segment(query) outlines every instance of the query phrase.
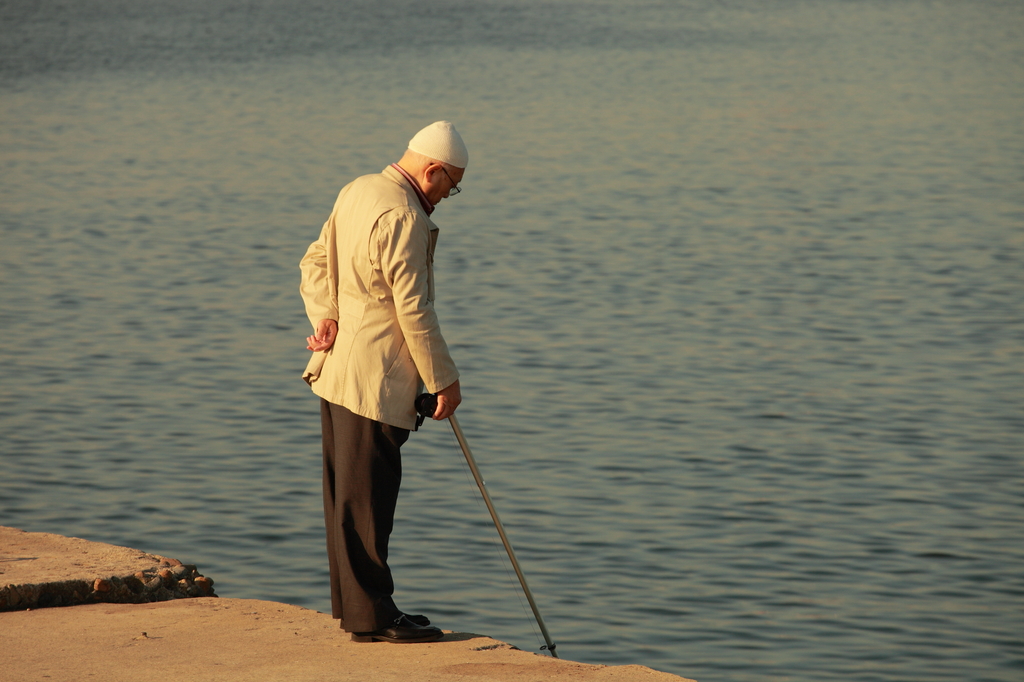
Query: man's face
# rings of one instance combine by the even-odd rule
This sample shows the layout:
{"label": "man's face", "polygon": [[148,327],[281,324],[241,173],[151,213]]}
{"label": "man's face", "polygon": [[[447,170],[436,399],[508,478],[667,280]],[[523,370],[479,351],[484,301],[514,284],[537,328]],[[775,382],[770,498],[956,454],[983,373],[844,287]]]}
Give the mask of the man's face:
{"label": "man's face", "polygon": [[436,205],[443,199],[451,196],[452,191],[462,180],[465,170],[453,167],[446,167],[439,163],[429,167],[427,173],[427,181],[423,190],[427,198],[432,204]]}

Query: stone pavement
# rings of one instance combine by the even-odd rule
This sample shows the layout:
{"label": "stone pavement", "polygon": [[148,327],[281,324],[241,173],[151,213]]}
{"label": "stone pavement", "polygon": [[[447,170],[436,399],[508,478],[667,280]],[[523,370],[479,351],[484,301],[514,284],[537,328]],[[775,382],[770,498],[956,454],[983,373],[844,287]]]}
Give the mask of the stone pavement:
{"label": "stone pavement", "polygon": [[[443,640],[425,644],[353,643],[328,614],[269,601],[217,598],[212,596],[212,582],[175,560],[135,550],[43,533],[29,533],[0,526],[0,594],[7,595],[0,605],[0,676],[3,682],[76,682],[92,679],[108,682],[164,682],[175,679],[191,682],[476,682],[684,682],[683,678],[636,665],[622,666],[590,665],[527,652],[482,635],[447,631]],[[45,609],[47,600],[78,605]],[[22,606],[34,600],[36,605],[27,610]]]}

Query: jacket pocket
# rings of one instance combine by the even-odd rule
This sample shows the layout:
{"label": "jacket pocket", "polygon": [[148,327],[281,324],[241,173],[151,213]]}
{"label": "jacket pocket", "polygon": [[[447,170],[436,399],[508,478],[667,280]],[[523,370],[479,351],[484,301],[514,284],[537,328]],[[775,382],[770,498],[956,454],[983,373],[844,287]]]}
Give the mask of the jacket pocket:
{"label": "jacket pocket", "polygon": [[419,383],[419,374],[407,345],[403,339],[401,346],[386,371],[384,378],[384,392],[386,396],[410,397],[411,401]]}

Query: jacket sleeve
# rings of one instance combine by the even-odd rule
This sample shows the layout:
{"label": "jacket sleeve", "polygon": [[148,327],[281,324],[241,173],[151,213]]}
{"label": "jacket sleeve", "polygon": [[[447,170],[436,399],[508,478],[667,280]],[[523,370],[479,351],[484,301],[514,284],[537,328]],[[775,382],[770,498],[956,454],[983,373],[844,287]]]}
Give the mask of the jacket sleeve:
{"label": "jacket sleeve", "polygon": [[415,212],[396,210],[386,214],[379,219],[378,243],[381,270],[386,281],[392,290],[397,317],[408,348],[422,380],[429,391],[434,393],[453,384],[460,376],[441,333],[433,302],[430,298],[430,229]]}
{"label": "jacket sleeve", "polygon": [[336,288],[330,286],[331,276],[329,268],[329,258],[335,250],[332,220],[327,220],[318,239],[310,245],[300,263],[301,278],[300,293],[303,299],[307,315],[315,331],[319,322],[326,319],[338,320],[338,310]]}

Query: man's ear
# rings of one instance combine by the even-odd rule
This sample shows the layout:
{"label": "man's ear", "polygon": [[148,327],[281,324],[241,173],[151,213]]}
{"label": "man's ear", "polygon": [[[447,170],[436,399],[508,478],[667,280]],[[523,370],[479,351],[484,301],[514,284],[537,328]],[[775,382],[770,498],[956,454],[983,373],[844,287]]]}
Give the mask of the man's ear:
{"label": "man's ear", "polygon": [[442,171],[442,164],[434,162],[428,165],[424,170],[424,179],[428,182],[432,184],[437,180],[437,174]]}

